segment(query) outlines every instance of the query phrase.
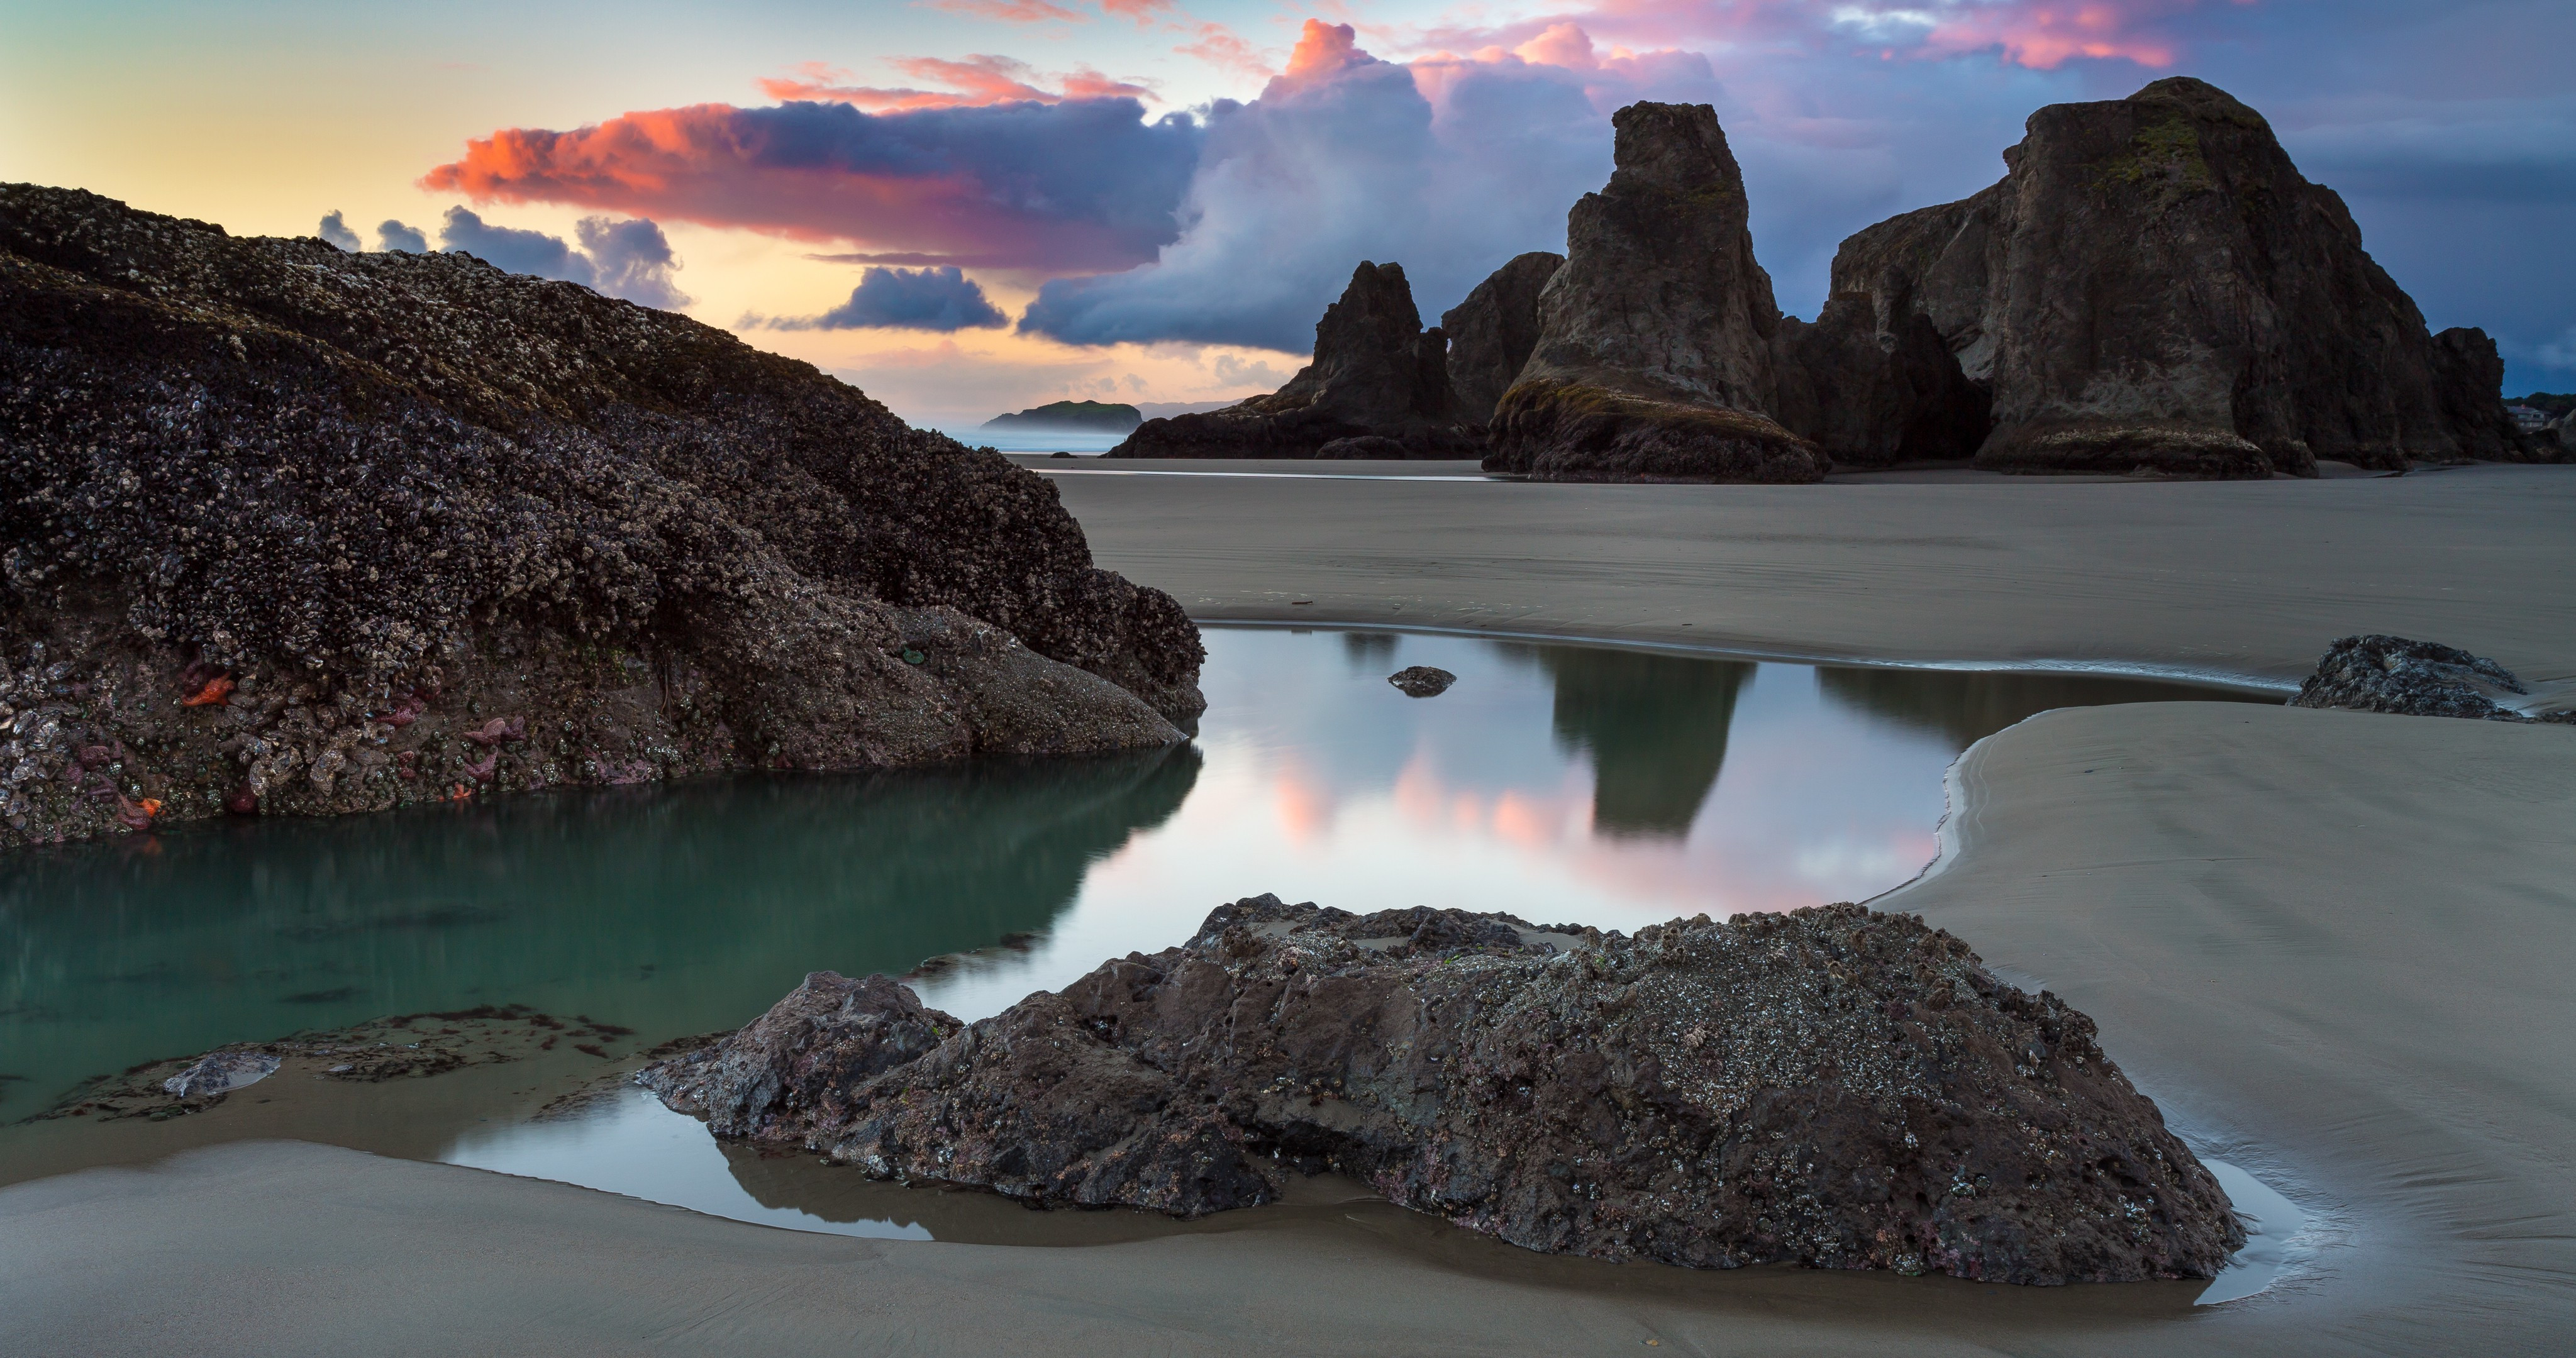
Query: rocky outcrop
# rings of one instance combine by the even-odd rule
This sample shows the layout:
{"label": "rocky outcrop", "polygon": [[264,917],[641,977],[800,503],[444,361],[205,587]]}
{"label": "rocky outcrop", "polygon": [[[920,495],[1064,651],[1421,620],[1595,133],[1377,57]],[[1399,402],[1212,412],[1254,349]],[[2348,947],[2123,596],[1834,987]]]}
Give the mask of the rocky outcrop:
{"label": "rocky outcrop", "polygon": [[2460,454],[2477,460],[2553,462],[2563,460],[2554,441],[2528,436],[2506,409],[2501,394],[2505,367],[2494,340],[2481,329],[2454,327],[2433,336],[2435,387],[2446,425],[2458,441]]}
{"label": "rocky outcrop", "polygon": [[0,433],[0,842],[77,837],[238,810],[324,814],[564,783],[623,782],[739,767],[884,767],[995,753],[1081,752],[1169,742],[1200,708],[1198,634],[1172,599],[1093,567],[1080,531],[1043,478],[904,424],[854,388],[693,321],[448,254],[345,254],[319,240],[247,239],[76,191],[0,186]]}
{"label": "rocky outcrop", "polygon": [[985,1187],[1036,1205],[1137,1206],[1189,1217],[1275,1199],[1287,1174],[1332,1170],[1363,1177],[1396,1202],[1539,1251],[1716,1268],[1775,1261],[2037,1283],[2212,1275],[2244,1237],[2220,1188],[2095,1044],[2092,1022],[2049,994],[2033,997],[1996,980],[1962,943],[1915,920],[1848,905],[1652,926],[1631,937],[1450,910],[1391,910],[1363,916],[1260,896],[1219,908],[1184,946],[1110,962],[1059,993],[1041,993],[959,1032],[896,985],[819,974],[741,1034],[639,1076],[677,1107],[704,1111],[726,1134],[812,1149],[878,1177]]}
{"label": "rocky outcrop", "polygon": [[1539,332],[1529,359],[1491,419],[1487,468],[1545,479],[1814,481],[1827,470],[1823,455],[1767,415],[1778,395],[1771,344],[1780,320],[1768,276],[1754,259],[1741,174],[1710,106],[1638,103],[1616,113],[1615,171],[1602,192],[1586,195],[1569,213],[1567,258],[1541,292]]}
{"label": "rocky outcrop", "polygon": [[1482,447],[1472,430],[1461,428],[1453,410],[1447,366],[1447,336],[1439,329],[1424,330],[1401,265],[1362,262],[1342,296],[1317,323],[1314,360],[1279,390],[1223,409],[1145,421],[1110,453],[1120,457],[1309,458],[1332,444],[1339,457],[1460,458],[1478,456]]}
{"label": "rocky outcrop", "polygon": [[1549,252],[1531,252],[1515,257],[1483,281],[1456,307],[1442,314],[1441,328],[1449,338],[1447,361],[1455,416],[1464,423],[1487,424],[1501,398],[1519,376],[1539,338],[1539,299],[1548,281],[1564,263],[1564,256]]}
{"label": "rocky outcrop", "polygon": [[2321,457],[2382,469],[2487,455],[2481,433],[2501,395],[2442,354],[2413,303],[2364,250],[2359,230],[2337,194],[2302,178],[2262,117],[2223,92],[2195,79],[2157,80],[2126,100],[2049,106],[2033,115],[2000,183],[1966,201],[1906,214],[1852,236],[1836,255],[1831,286],[1836,297],[1866,295],[1881,334],[1896,335],[1900,317],[1927,317],[1972,379],[1992,394],[1994,428],[1977,455],[1980,465],[2008,471],[2150,472],[2219,477],[2310,474]]}
{"label": "rocky outcrop", "polygon": [[2379,634],[2346,637],[2334,642],[2289,704],[2293,706],[2517,722],[2538,721],[2576,723],[2576,711],[2527,712],[2498,699],[2531,696],[2522,681],[2495,662],[2449,646]]}
{"label": "rocky outcrop", "polygon": [[1830,298],[1814,323],[1784,316],[1774,339],[1778,392],[1773,410],[1780,424],[1814,444],[1839,467],[1882,467],[1898,463],[1968,459],[1981,447],[1991,427],[1991,396],[1967,377],[1937,328],[1919,311],[1881,316],[1867,293],[1850,293]]}

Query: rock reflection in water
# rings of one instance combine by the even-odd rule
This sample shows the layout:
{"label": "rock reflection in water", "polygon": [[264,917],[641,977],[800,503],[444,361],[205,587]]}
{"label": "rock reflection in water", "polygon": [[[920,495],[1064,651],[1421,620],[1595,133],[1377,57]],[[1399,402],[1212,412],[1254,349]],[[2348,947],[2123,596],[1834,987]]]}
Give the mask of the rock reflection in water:
{"label": "rock reflection in water", "polygon": [[1739,694],[1756,669],[1751,663],[1592,648],[1545,646],[1527,648],[1554,680],[1552,728],[1563,749],[1588,754],[1594,768],[1593,825],[1597,834],[1675,838],[1686,836],[1721,774]]}
{"label": "rock reflection in water", "polygon": [[1199,751],[1185,747],[1078,761],[1008,762],[903,774],[764,778],[523,797],[464,807],[314,821],[223,822],[143,841],[0,856],[0,1052],[15,1080],[0,1084],[0,1117],[30,1113],[77,1080],[142,1061],[388,1014],[514,1002],[626,1024],[651,1039],[737,1026],[814,968],[901,972],[925,957],[1044,929],[1074,899],[1091,864],[1175,813],[1200,775]]}
{"label": "rock reflection in water", "polygon": [[2035,714],[2056,708],[2196,698],[2223,701],[2247,700],[2249,695],[2189,688],[2156,680],[2058,673],[1983,672],[1819,666],[1817,676],[1821,691],[1831,700],[1894,724],[1938,736],[1960,749]]}

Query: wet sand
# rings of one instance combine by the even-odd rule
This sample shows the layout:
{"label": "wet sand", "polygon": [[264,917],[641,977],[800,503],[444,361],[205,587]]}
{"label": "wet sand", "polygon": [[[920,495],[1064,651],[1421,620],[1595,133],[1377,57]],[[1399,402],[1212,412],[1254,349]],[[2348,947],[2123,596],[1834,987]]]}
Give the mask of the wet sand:
{"label": "wet sand", "polygon": [[[1834,660],[2103,664],[2294,685],[2338,636],[2392,631],[2490,654],[2531,682],[2576,681],[2576,615],[2565,590],[2576,577],[2576,468],[2479,466],[2383,478],[2213,483],[2108,483],[1956,472],[1888,474],[1825,487],[1601,486],[1204,475],[1054,475],[1102,565],[1170,591],[1201,620],[1299,620],[1573,637]],[[1333,464],[1136,463],[1113,465],[1164,470],[1287,471]]]}
{"label": "wet sand", "polygon": [[[2289,1278],[2255,1299],[2198,1309],[2188,1284],[2041,1290],[1769,1269],[1717,1275],[1533,1257],[1373,1203],[1235,1213],[1216,1228],[1068,1249],[859,1241],[751,1227],[583,1190],[303,1144],[244,1143],[0,1188],[0,1312],[30,1350],[638,1352],[794,1343],[903,1352],[1704,1353],[2549,1353],[2576,1329],[2576,989],[2576,730],[2190,703],[2056,711],[1989,738],[1954,770],[1956,848],[1929,878],[1880,900],[1958,932],[2008,976],[2054,989],[2101,1022],[2104,1045],[2196,1143],[2275,1182],[2310,1213]],[[2292,678],[2341,632],[2391,629],[2472,646],[2541,681],[2576,678],[2576,636],[2563,586],[2576,576],[2576,473],[2485,468],[2388,480],[2198,486],[1932,482],[1785,492],[1164,477],[1059,477],[1104,563],[1172,589],[1204,616],[1454,626],[1893,659],[2053,659]]]}

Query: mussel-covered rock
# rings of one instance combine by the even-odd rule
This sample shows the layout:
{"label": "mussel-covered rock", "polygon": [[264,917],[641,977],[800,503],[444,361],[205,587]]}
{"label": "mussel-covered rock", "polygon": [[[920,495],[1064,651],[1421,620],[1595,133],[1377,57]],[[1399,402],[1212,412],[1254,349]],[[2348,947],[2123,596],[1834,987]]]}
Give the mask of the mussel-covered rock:
{"label": "mussel-covered rock", "polygon": [[981,1186],[1039,1205],[1133,1206],[1190,1216],[1273,1200],[1289,1175],[1333,1170],[1364,1178],[1396,1202],[1539,1251],[1713,1268],[1777,1260],[2033,1283],[2211,1276],[2245,1237],[2221,1189],[2095,1042],[2092,1022],[2045,991],[2035,997],[1996,979],[1962,942],[1915,919],[1847,905],[1646,927],[1632,937],[1454,910],[1392,909],[1364,916],[1262,896],[1219,907],[1185,945],[1111,961],[1075,983],[954,1031],[891,982],[819,975],[738,1036],[640,1077],[680,1108],[707,1110],[721,1132],[810,1148],[882,1178]]}

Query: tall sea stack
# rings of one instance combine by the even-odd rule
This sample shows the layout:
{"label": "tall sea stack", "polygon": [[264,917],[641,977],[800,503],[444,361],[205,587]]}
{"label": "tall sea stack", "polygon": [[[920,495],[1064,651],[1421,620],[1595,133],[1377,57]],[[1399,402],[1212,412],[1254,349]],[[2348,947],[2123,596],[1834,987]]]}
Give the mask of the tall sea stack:
{"label": "tall sea stack", "polygon": [[1615,114],[1615,172],[1602,192],[1586,195],[1569,213],[1567,259],[1541,293],[1538,335],[1529,359],[1493,414],[1488,468],[1545,479],[1794,482],[1820,480],[1827,461],[1813,446],[1782,427],[1768,414],[1778,393],[1771,346],[1780,319],[1768,276],[1754,260],[1741,173],[1710,106],[1638,103]]}

